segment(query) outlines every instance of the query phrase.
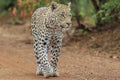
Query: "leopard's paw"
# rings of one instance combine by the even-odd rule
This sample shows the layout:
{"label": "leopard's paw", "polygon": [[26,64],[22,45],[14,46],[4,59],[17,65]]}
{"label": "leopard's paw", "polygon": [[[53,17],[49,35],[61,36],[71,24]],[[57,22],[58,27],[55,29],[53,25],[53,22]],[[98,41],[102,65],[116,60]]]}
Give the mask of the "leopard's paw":
{"label": "leopard's paw", "polygon": [[57,72],[53,72],[52,75],[52,77],[59,77],[60,76],[59,72],[55,71]]}
{"label": "leopard's paw", "polygon": [[37,76],[42,75],[43,75],[43,72],[39,70],[37,70],[36,73]]}

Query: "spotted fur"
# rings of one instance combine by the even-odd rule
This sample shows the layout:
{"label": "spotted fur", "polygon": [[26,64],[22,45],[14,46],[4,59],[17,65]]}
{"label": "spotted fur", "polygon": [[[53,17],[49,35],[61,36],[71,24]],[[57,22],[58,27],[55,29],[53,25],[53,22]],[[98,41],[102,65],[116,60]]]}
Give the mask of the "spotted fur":
{"label": "spotted fur", "polygon": [[[66,30],[71,27],[71,18],[70,7],[70,3],[67,5],[59,4],[55,2],[53,2],[50,6],[47,7],[43,7],[39,8],[33,13],[31,21],[32,29],[33,38],[34,42],[34,49],[35,55],[37,62],[37,70],[36,74],[39,75],[43,75],[45,77],[55,76],[59,76],[59,74],[56,69],[60,53],[60,48],[62,44],[63,31]],[[51,53],[50,60],[49,62],[48,57],[48,52],[50,52]]]}

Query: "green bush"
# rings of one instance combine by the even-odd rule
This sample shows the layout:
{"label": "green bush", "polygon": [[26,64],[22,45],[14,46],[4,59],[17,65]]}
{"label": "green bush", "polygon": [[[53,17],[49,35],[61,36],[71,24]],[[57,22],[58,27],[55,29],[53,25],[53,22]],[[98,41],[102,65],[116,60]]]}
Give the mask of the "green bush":
{"label": "green bush", "polygon": [[112,20],[112,22],[120,20],[120,0],[110,0],[105,3],[100,5],[100,9],[97,14],[97,15],[100,19],[102,23],[107,22],[111,22]]}
{"label": "green bush", "polygon": [[0,0],[0,12],[5,11],[3,10],[7,10],[12,7],[15,6],[17,0]]}
{"label": "green bush", "polygon": [[20,6],[17,2],[17,0],[0,0],[0,12],[2,12],[2,14],[8,13],[3,11],[7,11],[9,9],[14,7],[15,10],[16,8],[16,12],[17,16],[24,16],[28,15],[30,16],[35,10],[36,9],[39,7],[44,6],[48,4],[53,1],[54,1],[66,4],[69,2],[73,3],[72,4],[71,7],[71,11],[73,15],[74,20],[77,19],[78,16],[80,19],[85,19],[86,22],[86,19],[89,25],[89,23],[95,25],[93,24],[99,23],[110,22],[111,20],[114,21],[119,21],[120,19],[120,0],[93,0],[96,1],[97,3],[97,7],[98,5],[99,9],[100,10],[96,11],[94,5],[93,7],[93,3],[91,3],[92,0],[19,0],[21,1]]}

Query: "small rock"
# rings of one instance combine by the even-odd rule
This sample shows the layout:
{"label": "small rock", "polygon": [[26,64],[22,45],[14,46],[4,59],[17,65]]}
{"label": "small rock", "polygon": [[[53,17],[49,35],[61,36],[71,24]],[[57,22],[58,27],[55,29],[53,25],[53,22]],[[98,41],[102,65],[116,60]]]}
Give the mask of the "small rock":
{"label": "small rock", "polygon": [[119,57],[115,56],[110,56],[110,58],[111,58],[115,59]]}

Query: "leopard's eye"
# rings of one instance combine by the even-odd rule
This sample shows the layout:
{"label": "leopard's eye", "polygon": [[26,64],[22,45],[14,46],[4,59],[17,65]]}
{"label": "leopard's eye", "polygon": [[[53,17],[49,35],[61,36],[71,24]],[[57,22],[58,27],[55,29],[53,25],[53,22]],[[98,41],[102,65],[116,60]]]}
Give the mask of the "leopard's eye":
{"label": "leopard's eye", "polygon": [[65,12],[61,12],[61,14],[65,14]]}
{"label": "leopard's eye", "polygon": [[62,12],[61,11],[60,16],[65,18],[65,12]]}
{"label": "leopard's eye", "polygon": [[72,17],[72,14],[67,15],[71,17]]}

